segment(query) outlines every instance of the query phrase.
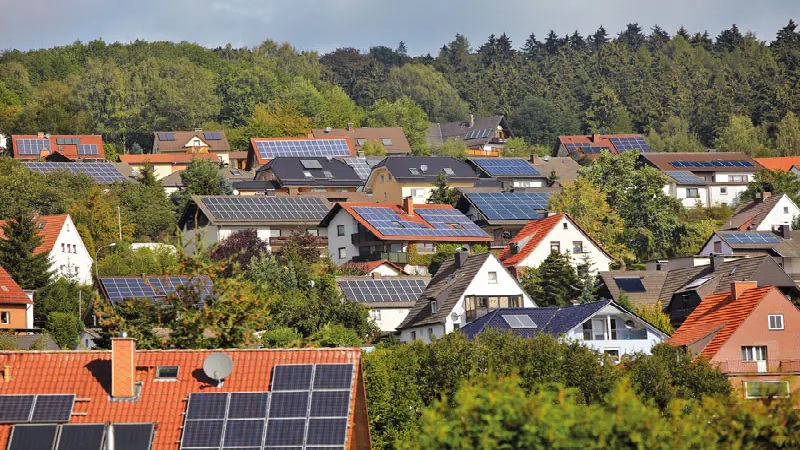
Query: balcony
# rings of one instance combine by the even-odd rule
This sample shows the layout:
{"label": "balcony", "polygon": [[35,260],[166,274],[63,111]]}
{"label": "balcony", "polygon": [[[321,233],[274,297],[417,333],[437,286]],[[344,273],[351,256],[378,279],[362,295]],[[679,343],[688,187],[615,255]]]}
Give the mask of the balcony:
{"label": "balcony", "polygon": [[[283,236],[279,237],[270,237],[269,242],[271,253],[276,254],[280,254],[283,246],[285,246],[289,238],[288,236]],[[328,252],[328,237],[316,237],[316,246],[320,252],[320,256],[327,256]]]}
{"label": "balcony", "polygon": [[380,240],[371,233],[365,230],[365,231],[351,234],[351,243],[356,246],[379,245],[385,244],[386,243]]}
{"label": "balcony", "polygon": [[717,365],[720,371],[726,374],[746,374],[769,373],[800,373],[800,359],[780,360],[774,359],[770,359],[765,361],[755,361],[731,360],[718,362]]}
{"label": "balcony", "polygon": [[353,258],[353,262],[377,261],[380,260],[386,260],[395,264],[409,264],[410,260],[408,252],[375,252],[367,255],[360,255]]}
{"label": "balcony", "polygon": [[504,144],[508,141],[506,140],[508,139],[499,137],[494,137],[490,140],[490,144]]}

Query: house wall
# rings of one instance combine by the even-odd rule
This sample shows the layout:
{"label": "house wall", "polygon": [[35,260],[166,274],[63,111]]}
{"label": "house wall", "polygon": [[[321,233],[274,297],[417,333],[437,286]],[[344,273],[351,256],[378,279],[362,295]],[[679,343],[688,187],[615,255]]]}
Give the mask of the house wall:
{"label": "house wall", "polygon": [[[198,228],[196,231],[192,228],[184,228],[185,243],[185,251],[192,252],[199,246],[206,248],[228,237],[236,231],[244,230],[255,229],[259,238],[267,242],[269,251],[271,251],[269,244],[269,239],[273,230],[280,232],[280,236],[290,236],[295,231],[302,227],[286,225],[242,226],[230,226],[228,225],[222,226],[210,224],[206,226]],[[325,237],[327,232],[325,228],[310,226],[305,228],[309,231],[317,230],[318,236]]]}
{"label": "house wall", "polygon": [[[570,221],[565,216],[548,234],[538,247],[533,250],[518,266],[523,268],[532,267],[538,267],[549,255],[551,251],[550,243],[556,241],[560,243],[560,249],[562,253],[569,251],[571,256],[571,262],[573,266],[577,266],[581,264],[584,254],[588,254],[593,264],[591,269],[594,274],[600,271],[608,271],[612,260],[580,230]],[[577,254],[572,253],[574,240],[583,242],[583,254]],[[564,224],[568,226],[564,230]]]}
{"label": "house wall", "polygon": [[[596,350],[602,353],[608,350],[619,350],[620,356],[625,355],[630,355],[639,352],[650,354],[653,347],[664,340],[667,336],[653,328],[637,317],[627,313],[612,305],[608,305],[599,311],[588,320],[596,319],[617,318],[617,335],[618,339],[598,340],[584,340],[583,333],[583,322],[568,332],[566,337],[580,342],[588,347]],[[635,329],[644,329],[646,332],[646,339],[640,339],[626,338],[628,330],[624,326],[624,322],[628,320],[633,320]]]}
{"label": "house wall", "polygon": [[382,276],[398,276],[402,275],[399,270],[387,264],[382,264],[368,273],[367,275],[371,275],[376,273]]}
{"label": "house wall", "polygon": [[800,209],[787,196],[783,196],[776,204],[757,228],[758,231],[771,231],[773,227],[786,224],[791,225],[794,217],[800,215]]}
{"label": "house wall", "polygon": [[[373,194],[373,201],[381,203],[385,202],[397,204],[402,204],[403,198],[412,197],[415,204],[425,204],[434,188],[433,183],[422,182],[420,183],[399,183],[389,172],[387,168],[383,167],[373,169],[367,184],[365,190]],[[474,186],[474,182],[453,182],[448,184],[449,187],[470,187]],[[412,189],[424,189],[424,196],[412,196]],[[383,182],[381,182],[381,176],[383,176]]]}
{"label": "house wall", "polygon": [[[334,263],[338,265],[344,264],[359,254],[358,246],[353,245],[351,235],[357,232],[357,221],[348,213],[342,209],[333,217],[326,230],[328,238],[328,246],[329,252]],[[337,236],[338,225],[344,225],[344,236]],[[345,258],[339,258],[338,248],[345,248],[346,254]]]}
{"label": "house wall", "polygon": [[[74,225],[69,215],[64,223],[53,248],[49,255],[52,266],[57,276],[76,281],[81,284],[88,285],[92,284],[92,279],[93,255],[90,255]],[[62,244],[64,249],[62,252]],[[75,249],[73,253],[73,245]]]}
{"label": "house wall", "polygon": [[[700,251],[698,255],[705,256],[710,255],[713,253],[730,254],[734,253],[732,248],[723,240],[716,235],[713,235],[712,237]],[[714,242],[721,242],[721,252],[714,252]]]}
{"label": "house wall", "polygon": [[[729,206],[734,206],[738,203],[742,193],[747,189],[747,184],[741,184],[739,185],[714,185],[710,186],[710,201],[711,205],[716,205],[725,204]],[[719,180],[719,176],[715,179]],[[725,192],[723,195],[723,188]]]}
{"label": "house wall", "polygon": [[[371,311],[371,316],[376,324],[382,332],[393,333],[406,317],[411,309],[409,308],[374,307]],[[374,311],[379,311],[380,317],[376,319]]]}
{"label": "house wall", "polygon": [[0,323],[0,329],[28,329],[33,328],[33,305],[19,304],[0,304],[0,312],[9,312],[9,323],[7,324]]}
{"label": "house wall", "polygon": [[[709,201],[709,190],[707,186],[703,186],[681,185],[673,182],[665,185],[664,191],[666,194],[676,198],[682,203],[684,207],[691,208],[698,206],[707,206]],[[693,189],[696,188],[698,192],[698,197],[687,197],[687,189]]]}

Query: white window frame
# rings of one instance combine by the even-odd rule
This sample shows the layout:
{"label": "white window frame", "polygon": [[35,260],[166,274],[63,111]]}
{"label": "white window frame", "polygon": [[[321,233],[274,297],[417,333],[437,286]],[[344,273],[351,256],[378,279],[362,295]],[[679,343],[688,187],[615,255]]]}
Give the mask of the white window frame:
{"label": "white window frame", "polygon": [[338,225],[337,226],[337,236],[345,236],[345,226],[342,224]]}
{"label": "white window frame", "polygon": [[768,355],[767,346],[741,346],[742,357],[742,361],[747,362],[767,361]]}
{"label": "white window frame", "polygon": [[[784,319],[783,314],[772,314],[768,316],[768,330],[784,330]],[[773,327],[773,319],[775,323]]]}
{"label": "white window frame", "polygon": [[344,259],[348,256],[347,255],[346,247],[342,247],[338,248],[338,258],[340,259]]}
{"label": "white window frame", "polygon": [[412,188],[411,191],[411,196],[417,198],[425,198],[425,189],[423,188]]}
{"label": "white window frame", "polygon": [[[686,188],[686,198],[700,198],[700,195],[699,188],[693,187],[689,187],[691,188]],[[690,195],[690,191],[694,193],[694,195]]]}
{"label": "white window frame", "polygon": [[[620,362],[622,353],[621,354],[621,349],[617,347],[612,347],[614,348],[604,348],[603,350],[603,354],[609,356],[616,365]],[[614,354],[611,352],[616,352],[616,355],[612,355]]]}
{"label": "white window frame", "polygon": [[[168,381],[178,381],[180,373],[180,366],[157,366],[156,371],[156,377],[154,381],[161,381],[159,382]],[[176,371],[175,376],[165,376],[162,372],[163,368],[164,369],[170,370],[174,368]]]}
{"label": "white window frame", "polygon": [[[584,248],[583,241],[574,241],[572,242],[572,246],[573,254],[581,254],[585,252]],[[576,251],[576,248],[579,248],[579,251]]]}
{"label": "white window frame", "polygon": [[438,304],[436,300],[431,300],[430,303],[431,314],[434,314],[438,312]]}
{"label": "white window frame", "polygon": [[491,284],[496,284],[498,283],[497,272],[495,271],[492,271],[488,272],[488,283]]}
{"label": "white window frame", "polygon": [[380,321],[381,319],[381,311],[382,310],[373,308],[369,310],[371,318],[376,321]]}
{"label": "white window frame", "polygon": [[277,237],[281,237],[281,230],[279,229],[270,229],[269,232],[269,236],[270,238]]}
{"label": "white window frame", "polygon": [[748,384],[752,383],[767,384],[774,384],[776,385],[781,384],[785,386],[786,395],[778,395],[774,397],[779,398],[785,398],[789,396],[790,390],[790,386],[788,381],[782,380],[769,380],[761,381],[752,380],[750,381],[744,381],[743,383],[745,394],[745,398],[749,399],[760,398],[767,398],[763,396],[753,396],[749,395],[748,390]]}

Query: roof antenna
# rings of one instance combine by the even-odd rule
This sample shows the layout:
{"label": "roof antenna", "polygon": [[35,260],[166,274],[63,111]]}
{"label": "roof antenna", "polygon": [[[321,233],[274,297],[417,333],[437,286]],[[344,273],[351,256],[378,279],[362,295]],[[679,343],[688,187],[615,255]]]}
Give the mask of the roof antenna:
{"label": "roof antenna", "polygon": [[216,382],[215,387],[222,387],[225,379],[230,375],[233,369],[233,364],[231,358],[223,352],[214,352],[206,358],[203,364],[203,370],[205,374]]}

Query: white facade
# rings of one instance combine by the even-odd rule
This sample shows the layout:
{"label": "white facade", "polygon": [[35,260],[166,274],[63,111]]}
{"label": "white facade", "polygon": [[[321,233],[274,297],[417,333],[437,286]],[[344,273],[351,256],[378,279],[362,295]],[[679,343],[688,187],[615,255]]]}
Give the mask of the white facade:
{"label": "white facade", "polygon": [[729,255],[733,253],[733,249],[721,238],[716,234],[714,234],[699,252],[699,255],[703,256],[707,256],[713,254],[720,254]]}
{"label": "white facade", "polygon": [[741,172],[732,173],[722,172],[716,172],[711,177],[712,183],[700,185],[680,184],[671,179],[663,189],[666,194],[676,198],[687,208],[699,206],[705,207],[725,204],[729,206],[734,206],[739,202],[741,195],[747,188],[749,183],[755,179],[755,173]]}
{"label": "white facade", "polygon": [[508,272],[494,255],[490,255],[472,280],[462,280],[469,283],[454,307],[446,317],[445,323],[431,324],[426,324],[401,330],[400,342],[410,342],[416,339],[421,339],[426,343],[430,343],[432,337],[440,338],[444,335],[451,332],[467,323],[465,304],[465,298],[469,296],[522,296],[522,302],[521,307],[532,307],[536,306],[513,277]]}
{"label": "white facade", "polygon": [[755,229],[757,231],[771,231],[781,225],[791,225],[794,218],[800,214],[800,209],[785,193],[764,219]]}
{"label": "white facade", "polygon": [[[322,228],[327,232],[328,238],[328,244],[329,252],[334,263],[338,265],[344,264],[359,254],[359,250],[357,246],[353,244],[351,236],[358,231],[358,222],[348,213],[343,208],[332,218],[327,228]],[[340,233],[340,226],[344,228]]]}
{"label": "white facade", "polygon": [[[666,334],[633,315],[619,308],[613,304],[609,304],[596,313],[585,322],[577,326],[564,335],[566,339],[578,341],[587,346],[600,352],[619,357],[625,355],[631,355],[638,352],[650,354],[653,347],[668,338]],[[591,329],[586,328],[590,323]]]}
{"label": "white facade", "polygon": [[[592,263],[591,272],[608,271],[610,265],[613,260],[571,221],[565,216],[555,225],[535,249],[515,266],[519,268],[534,268],[540,265],[557,245],[561,253],[569,252],[572,265],[576,267],[582,264],[584,256],[588,255]],[[580,242],[581,252],[577,252],[578,244]]]}
{"label": "white facade", "polygon": [[394,267],[387,263],[384,263],[364,275],[374,275],[376,274],[382,276],[397,276],[404,275],[399,269]]}
{"label": "white facade", "polygon": [[89,253],[84,244],[69,215],[67,215],[53,247],[50,251],[49,256],[54,271],[56,276],[73,280],[81,284],[88,285],[92,284],[92,275],[93,257]]}
{"label": "white facade", "polygon": [[403,308],[387,307],[372,307],[370,310],[370,316],[374,322],[382,332],[389,333],[393,333],[406,317],[411,309],[407,307]]}

